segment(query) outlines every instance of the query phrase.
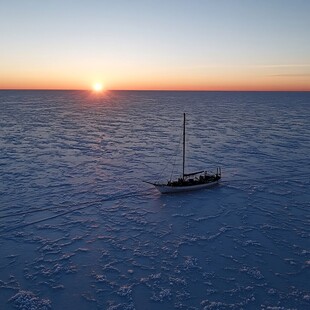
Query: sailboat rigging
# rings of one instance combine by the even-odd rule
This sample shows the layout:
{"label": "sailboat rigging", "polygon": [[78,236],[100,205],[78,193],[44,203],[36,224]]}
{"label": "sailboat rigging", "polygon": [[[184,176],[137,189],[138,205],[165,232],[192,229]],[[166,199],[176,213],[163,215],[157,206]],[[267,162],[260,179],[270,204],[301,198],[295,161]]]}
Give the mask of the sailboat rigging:
{"label": "sailboat rigging", "polygon": [[186,116],[184,112],[183,117],[183,156],[182,173],[182,177],[181,177],[174,181],[170,180],[166,183],[158,183],[146,182],[153,185],[156,189],[162,193],[172,193],[190,191],[206,188],[213,186],[217,184],[221,178],[221,168],[219,167],[217,168],[216,173],[210,173],[204,170],[196,172],[190,173],[185,173],[185,158],[186,152],[185,152],[186,122]]}

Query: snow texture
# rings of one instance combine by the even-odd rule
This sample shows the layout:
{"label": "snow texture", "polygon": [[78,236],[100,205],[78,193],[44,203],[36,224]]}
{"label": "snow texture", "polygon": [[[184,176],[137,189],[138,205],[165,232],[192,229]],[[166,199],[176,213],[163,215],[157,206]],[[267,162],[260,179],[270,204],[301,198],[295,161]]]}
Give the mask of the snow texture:
{"label": "snow texture", "polygon": [[[310,148],[310,93],[217,92],[108,92],[98,95],[76,91],[0,91],[0,248],[0,309],[243,309],[310,309],[310,246],[309,242],[310,172],[309,158]],[[182,194],[162,195],[144,181],[167,180],[172,173],[176,177],[181,170],[181,148],[182,112],[187,112],[187,171],[222,167],[223,177],[221,184],[215,188]]]}

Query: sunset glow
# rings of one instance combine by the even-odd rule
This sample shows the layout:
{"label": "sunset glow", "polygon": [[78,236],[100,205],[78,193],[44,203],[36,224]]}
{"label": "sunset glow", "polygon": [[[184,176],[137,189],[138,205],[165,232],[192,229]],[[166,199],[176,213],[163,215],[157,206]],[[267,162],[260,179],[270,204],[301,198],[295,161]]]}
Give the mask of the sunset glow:
{"label": "sunset glow", "polygon": [[[2,36],[0,58],[0,89],[81,89],[99,92],[105,89],[148,90],[310,90],[310,42],[308,38],[310,1],[287,1],[283,4],[282,0],[268,1],[198,1],[190,2],[183,0],[144,2],[118,1],[105,2],[94,0],[91,6],[83,2],[75,6],[57,0],[50,2],[41,2],[33,1],[35,9],[30,7],[27,1],[6,1],[1,8],[3,13],[0,20],[1,29],[5,29],[5,36]],[[100,78],[104,79],[104,88],[101,82]],[[77,20],[84,21],[77,24]]]}
{"label": "sunset glow", "polygon": [[97,92],[101,92],[103,89],[103,85],[102,84],[97,82],[97,84],[96,82],[93,86],[93,91]]}

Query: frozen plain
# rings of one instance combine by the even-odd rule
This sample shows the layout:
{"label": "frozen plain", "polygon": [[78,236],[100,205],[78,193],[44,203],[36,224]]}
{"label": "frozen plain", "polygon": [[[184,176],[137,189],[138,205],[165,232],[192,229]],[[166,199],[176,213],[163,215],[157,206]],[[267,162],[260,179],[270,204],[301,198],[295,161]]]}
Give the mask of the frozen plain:
{"label": "frozen plain", "polygon": [[[107,92],[101,95],[80,91],[0,91],[0,249],[0,304],[2,309],[310,309],[310,227],[309,223],[310,191],[310,93],[259,92]],[[221,185],[212,189],[189,193],[162,196],[142,180],[168,179],[179,146],[183,112],[187,112],[187,170],[222,167],[223,177]],[[176,157],[176,164],[180,163],[180,157]],[[175,174],[181,167],[176,165]]]}

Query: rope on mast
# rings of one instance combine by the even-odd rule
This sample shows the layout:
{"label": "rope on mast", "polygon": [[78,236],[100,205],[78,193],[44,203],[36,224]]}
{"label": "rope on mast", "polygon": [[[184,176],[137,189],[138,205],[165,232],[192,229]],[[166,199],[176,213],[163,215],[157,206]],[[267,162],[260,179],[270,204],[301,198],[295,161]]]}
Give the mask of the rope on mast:
{"label": "rope on mast", "polygon": [[183,172],[182,177],[184,181],[185,171],[185,125],[186,117],[184,112],[183,117],[184,117],[183,128]]}

